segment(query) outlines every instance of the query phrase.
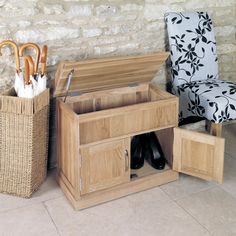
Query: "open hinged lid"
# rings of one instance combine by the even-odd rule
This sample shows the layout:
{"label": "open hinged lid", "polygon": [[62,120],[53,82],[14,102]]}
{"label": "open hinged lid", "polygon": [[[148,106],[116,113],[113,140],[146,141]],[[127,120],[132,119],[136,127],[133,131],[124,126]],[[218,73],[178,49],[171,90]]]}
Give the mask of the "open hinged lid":
{"label": "open hinged lid", "polygon": [[148,55],[118,57],[98,59],[87,60],[81,61],[63,61],[59,63],[55,78],[55,87],[54,96],[64,96],[66,93],[66,86],[69,72],[74,69],[74,71],[69,91],[71,93],[76,92],[81,93],[102,90],[120,87],[148,82],[152,80],[169,55],[169,52],[159,52],[161,53],[146,54]]}

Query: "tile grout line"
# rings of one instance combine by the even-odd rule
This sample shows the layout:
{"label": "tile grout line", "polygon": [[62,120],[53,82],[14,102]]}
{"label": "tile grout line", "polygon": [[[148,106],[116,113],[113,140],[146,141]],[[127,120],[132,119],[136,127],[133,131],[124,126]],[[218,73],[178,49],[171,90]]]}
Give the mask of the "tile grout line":
{"label": "tile grout line", "polygon": [[25,208],[33,205],[43,203],[41,202],[35,202],[31,203],[21,206],[14,208],[1,211],[0,210],[0,214],[3,213],[9,212],[23,208]]}
{"label": "tile grout line", "polygon": [[41,203],[45,203],[49,201],[56,200],[60,199],[58,198],[62,198],[65,196],[63,195],[59,196],[58,196],[54,198],[46,199],[41,201]]}
{"label": "tile grout line", "polygon": [[[222,190],[226,192],[231,196],[236,199],[236,196],[222,187],[223,182],[222,184],[216,183],[216,187],[217,186]],[[228,155],[229,157],[229,159],[234,160],[236,160],[235,158],[231,156],[232,155],[226,152],[224,154]]]}
{"label": "tile grout line", "polygon": [[160,185],[160,188],[163,192],[167,194],[167,195],[171,200],[176,201],[183,199],[187,197],[190,197],[195,194],[200,193],[204,191],[206,191],[212,188],[218,187],[218,185],[216,183],[212,182],[213,185],[205,188],[201,190],[192,192],[192,193],[187,194],[187,195],[176,199],[172,199],[170,195],[163,189],[162,189]]}
{"label": "tile grout line", "polygon": [[63,236],[62,235],[59,230],[55,222],[48,209],[45,203],[43,202],[41,202],[44,207],[45,208],[47,213],[51,220],[59,236]]}
{"label": "tile grout line", "polygon": [[222,190],[226,192],[228,194],[235,199],[236,199],[236,196],[227,190],[220,186],[222,185],[220,184],[216,186],[218,187]]}
{"label": "tile grout line", "polygon": [[[5,213],[11,211],[16,210],[27,207],[37,204],[43,203],[51,200],[55,200],[63,196],[57,196],[59,197],[55,197],[40,201],[30,202],[32,203],[27,203],[26,205],[20,206],[14,208],[3,210],[1,211],[0,209],[0,214],[3,213]],[[9,195],[10,197],[12,196],[10,195]],[[0,194],[2,194],[1,192]],[[31,199],[33,199],[32,197]]]}
{"label": "tile grout line", "polygon": [[[160,188],[162,192],[168,196],[169,200],[170,200],[182,209],[184,210],[184,212],[188,214],[195,222],[196,223],[200,225],[202,227],[211,235],[213,234],[204,226],[191,214],[185,209],[180,205],[178,204],[177,200],[172,199],[169,194],[164,191],[164,190]],[[203,190],[198,192],[202,192],[210,189],[211,188],[213,187],[208,187],[210,188]],[[184,197],[182,199],[190,196],[191,195]],[[197,191],[196,193],[198,193]]]}
{"label": "tile grout line", "polygon": [[201,226],[211,235],[213,235],[213,233],[212,233],[203,225],[189,212],[184,208],[180,205],[179,205],[177,201],[173,201],[182,209],[190,216],[192,217],[190,218],[193,218],[195,222],[199,224]]}

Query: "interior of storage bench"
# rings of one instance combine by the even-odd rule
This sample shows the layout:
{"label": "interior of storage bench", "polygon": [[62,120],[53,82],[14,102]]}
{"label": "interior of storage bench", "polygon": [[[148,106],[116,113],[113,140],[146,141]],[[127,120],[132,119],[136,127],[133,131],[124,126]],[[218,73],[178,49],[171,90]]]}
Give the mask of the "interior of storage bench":
{"label": "interior of storage bench", "polygon": [[140,178],[154,174],[161,173],[168,170],[172,169],[173,159],[173,128],[166,128],[168,129],[164,129],[155,131],[155,133],[161,146],[164,156],[166,160],[166,164],[164,169],[162,170],[155,169],[155,168],[151,166],[149,162],[146,159],[144,162],[144,166],[139,169],[131,169],[131,180],[135,180],[139,178]]}
{"label": "interior of storage bench", "polygon": [[151,85],[147,84],[142,84],[140,85],[132,86],[123,88],[119,88],[89,93],[74,97],[68,97],[67,104],[73,109],[76,114],[82,114],[99,111],[109,109],[127,106],[137,104],[149,102],[156,101],[168,98],[168,97],[173,96],[166,92]]}

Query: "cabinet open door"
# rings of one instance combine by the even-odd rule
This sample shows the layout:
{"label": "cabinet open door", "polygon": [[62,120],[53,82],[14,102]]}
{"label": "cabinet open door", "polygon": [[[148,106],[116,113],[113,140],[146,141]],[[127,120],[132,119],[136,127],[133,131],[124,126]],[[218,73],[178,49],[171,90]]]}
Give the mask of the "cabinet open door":
{"label": "cabinet open door", "polygon": [[214,180],[222,184],[223,179],[224,157],[224,139],[206,134],[179,128],[174,128],[174,139],[173,162],[173,169],[179,172],[187,174],[207,180]]}

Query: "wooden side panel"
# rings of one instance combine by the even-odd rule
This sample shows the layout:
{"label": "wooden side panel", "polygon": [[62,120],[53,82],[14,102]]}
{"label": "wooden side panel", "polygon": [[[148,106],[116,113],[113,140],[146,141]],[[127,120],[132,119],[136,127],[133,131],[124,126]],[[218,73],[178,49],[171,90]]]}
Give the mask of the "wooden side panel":
{"label": "wooden side panel", "polygon": [[150,101],[154,101],[161,100],[165,99],[177,97],[175,95],[171,95],[173,94],[167,92],[152,84],[150,84],[149,87],[150,87],[149,92]]}
{"label": "wooden side panel", "polygon": [[93,192],[82,196],[81,199],[77,200],[73,197],[69,191],[67,191],[67,187],[65,186],[64,182],[60,181],[59,183],[65,194],[71,203],[75,210],[79,210],[109,201],[138,192],[152,188],[178,179],[178,172],[171,170],[167,170],[160,173],[154,174],[144,177],[136,179],[132,181],[99,191]]}
{"label": "wooden side panel", "polygon": [[73,110],[62,102],[57,100],[57,141],[58,171],[58,177],[64,181],[67,186],[68,190],[72,193],[75,198],[78,198],[79,190],[78,173],[79,175],[79,123],[76,114],[74,114]]}
{"label": "wooden side panel", "polygon": [[111,187],[115,186],[119,184],[129,182],[130,178],[130,140],[130,138],[119,140],[118,141],[110,142],[98,145],[94,145],[86,148],[81,148],[80,152],[81,156],[81,194],[84,194]]}
{"label": "wooden side panel", "polygon": [[167,161],[171,168],[173,165],[173,151],[174,133],[173,128],[169,128],[167,129],[162,129],[155,132],[161,146],[164,154]]}
{"label": "wooden side panel", "polygon": [[73,80],[72,78],[70,89],[71,92],[87,92],[123,87],[133,83],[143,83],[151,81],[157,72],[170,54],[167,52],[161,52],[146,55],[118,57],[101,59],[87,60],[76,62],[65,61],[60,63],[57,70],[56,75],[56,83],[54,94],[54,96],[63,96],[65,93],[67,77],[69,72],[74,68]]}
{"label": "wooden side panel", "polygon": [[[81,96],[77,99],[73,98],[68,99],[68,104],[73,104],[73,108],[74,110],[77,114],[81,114],[98,111],[114,108],[120,107],[147,102],[148,102],[149,97],[148,96],[148,86],[138,86],[140,89],[129,88],[119,90],[121,91],[111,90],[105,91],[98,93],[99,92],[94,93],[90,93],[83,96]],[[75,100],[74,102],[72,101]]]}
{"label": "wooden side panel", "polygon": [[223,180],[224,151],[224,139],[205,134],[200,133],[182,129],[178,128],[174,128],[174,156],[173,169],[177,171],[208,180],[214,180],[221,183]]}
{"label": "wooden side panel", "polygon": [[135,105],[109,110],[102,111],[95,114],[85,114],[80,116],[80,141],[81,145],[100,141],[106,139],[122,136],[135,134],[140,133],[151,130],[156,129],[167,127],[172,127],[177,125],[178,102],[177,98],[172,98],[159,101]]}

